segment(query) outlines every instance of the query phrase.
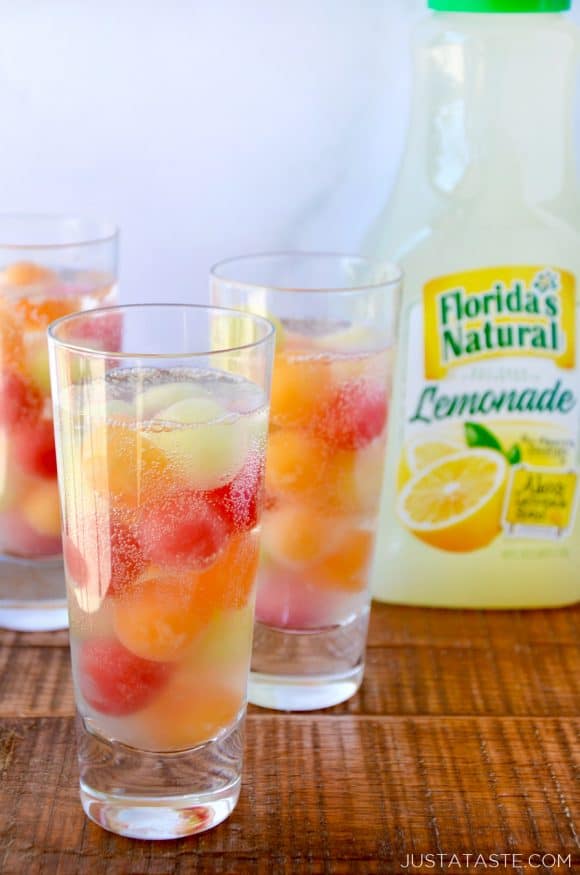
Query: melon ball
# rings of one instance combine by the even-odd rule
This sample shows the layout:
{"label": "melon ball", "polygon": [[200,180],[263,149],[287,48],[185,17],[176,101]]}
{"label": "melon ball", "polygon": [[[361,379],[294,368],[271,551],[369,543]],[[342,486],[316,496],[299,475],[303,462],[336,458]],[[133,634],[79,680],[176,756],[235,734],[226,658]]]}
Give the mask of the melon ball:
{"label": "melon ball", "polygon": [[25,491],[31,479],[19,466],[13,463],[13,445],[6,429],[0,428],[0,513],[16,507],[19,503],[20,497]]}
{"label": "melon ball", "polygon": [[206,391],[200,383],[196,381],[174,382],[150,386],[136,395],[135,404],[139,418],[148,419],[181,401],[187,401],[192,398],[203,397],[207,395]]}
{"label": "melon ball", "polygon": [[14,314],[9,308],[9,302],[4,300],[0,300],[0,360],[3,369],[9,368],[16,371],[22,371],[24,356],[24,345],[22,328]]}
{"label": "melon ball", "polygon": [[319,586],[354,592],[364,590],[368,582],[368,574],[374,546],[374,534],[367,530],[354,529],[343,538],[340,549],[334,553],[325,557],[321,563],[316,567],[314,578]]}
{"label": "melon ball", "polygon": [[40,337],[30,344],[27,350],[26,357],[26,368],[31,381],[44,395],[49,395],[51,387],[48,351],[47,343],[44,337]]}
{"label": "melon ball", "polygon": [[211,671],[203,673],[182,670],[175,672],[167,686],[153,702],[139,713],[139,723],[135,725],[139,746],[153,750],[181,750],[194,747],[212,739],[234,724],[245,704],[245,680],[237,684],[221,676],[219,672]]}
{"label": "melon ball", "polygon": [[184,664],[190,666],[195,670],[214,669],[226,673],[229,678],[240,677],[244,684],[250,658],[254,617],[254,605],[252,599],[242,608],[216,611],[211,620],[200,635],[195,638],[184,658]]}
{"label": "melon ball", "polygon": [[60,535],[44,535],[32,528],[28,521],[24,519],[23,514],[16,511],[3,513],[0,524],[1,542],[0,549],[5,553],[26,557],[49,556],[59,555],[62,551],[62,543]]}
{"label": "melon ball", "polygon": [[21,509],[23,517],[35,531],[48,536],[58,536],[61,530],[60,505],[58,488],[55,480],[42,480],[31,488],[21,501]]}
{"label": "melon ball", "polygon": [[264,516],[262,528],[262,545],[264,550],[279,563],[297,568],[310,566],[338,547],[343,527],[338,520],[321,516],[308,507],[287,505],[268,512]]}
{"label": "melon ball", "polygon": [[159,413],[155,418],[163,426],[158,430],[147,431],[148,439],[165,453],[176,472],[190,487],[200,490],[211,490],[230,481],[242,467],[249,449],[250,433],[244,419],[228,417],[223,407],[209,397],[199,397],[177,402]]}
{"label": "melon ball", "polygon": [[331,625],[334,619],[332,595],[313,585],[303,572],[283,567],[273,562],[265,564],[260,575],[256,603],[256,621],[275,628],[298,630],[320,629]]}
{"label": "melon ball", "polygon": [[120,422],[116,424],[104,424],[92,430],[83,447],[83,469],[91,488],[101,495],[108,496],[114,503],[134,508],[145,502],[156,494],[162,481],[167,465],[167,460],[164,454],[153,442],[151,433],[146,435]]}
{"label": "melon ball", "polygon": [[7,284],[15,286],[22,286],[35,285],[54,280],[55,276],[54,272],[50,269],[32,262],[23,262],[15,262],[7,266],[4,272],[4,279]]}
{"label": "melon ball", "polygon": [[274,424],[282,426],[301,426],[308,425],[316,412],[327,391],[330,374],[328,363],[325,359],[297,356],[291,356],[281,352],[276,355],[272,379],[271,400],[271,417]]}
{"label": "melon ball", "polygon": [[129,598],[117,600],[114,607],[114,624],[117,637],[128,650],[142,658],[158,662],[168,662],[179,660],[192,640],[204,627],[211,613],[211,605],[193,580],[184,575],[173,575],[161,570],[157,577],[146,576],[140,580]]}
{"label": "melon ball", "polygon": [[274,495],[296,495],[304,496],[314,494],[324,489],[328,464],[328,450],[321,441],[301,431],[286,429],[281,429],[271,432],[267,453],[266,476],[266,488],[268,493]]}

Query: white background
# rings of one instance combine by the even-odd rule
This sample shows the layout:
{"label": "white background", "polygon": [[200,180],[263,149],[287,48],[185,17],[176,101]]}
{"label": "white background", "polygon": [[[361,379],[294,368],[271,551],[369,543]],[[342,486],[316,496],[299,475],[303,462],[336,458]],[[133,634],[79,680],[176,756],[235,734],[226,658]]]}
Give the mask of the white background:
{"label": "white background", "polygon": [[[278,248],[323,248],[355,252],[365,230],[389,194],[403,145],[410,87],[408,41],[413,22],[426,13],[426,0],[81,0],[0,0],[0,209],[78,213],[111,218],[122,227],[121,284],[123,301],[205,300],[209,264],[228,255]],[[580,22],[579,0],[573,17]]]}

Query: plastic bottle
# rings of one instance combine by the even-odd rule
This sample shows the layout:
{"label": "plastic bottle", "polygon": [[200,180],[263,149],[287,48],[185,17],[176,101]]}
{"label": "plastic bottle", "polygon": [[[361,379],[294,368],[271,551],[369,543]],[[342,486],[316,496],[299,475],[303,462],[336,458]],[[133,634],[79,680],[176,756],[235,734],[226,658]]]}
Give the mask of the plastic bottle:
{"label": "plastic bottle", "polygon": [[431,13],[418,32],[413,110],[406,154],[392,201],[368,237],[366,250],[401,262],[405,272],[399,353],[373,588],[375,597],[385,601],[447,607],[528,608],[567,605],[580,599],[580,517],[578,513],[580,447],[580,361],[578,305],[580,274],[580,208],[573,154],[573,106],[578,40],[575,26],[563,12],[571,0],[430,0]]}

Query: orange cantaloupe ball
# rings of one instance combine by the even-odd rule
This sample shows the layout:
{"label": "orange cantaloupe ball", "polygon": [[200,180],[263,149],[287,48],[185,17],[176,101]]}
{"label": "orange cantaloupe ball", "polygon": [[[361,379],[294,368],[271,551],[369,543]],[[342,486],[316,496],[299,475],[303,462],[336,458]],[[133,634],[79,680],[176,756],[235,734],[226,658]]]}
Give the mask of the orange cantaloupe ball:
{"label": "orange cantaloupe ball", "polygon": [[43,331],[53,321],[76,312],[80,309],[80,300],[74,296],[58,298],[52,297],[45,298],[40,297],[25,297],[18,300],[16,307],[18,313],[23,319],[26,330]]}
{"label": "orange cantaloupe ball", "polygon": [[114,625],[116,634],[121,643],[133,653],[145,659],[162,662],[176,661],[184,654],[193,639],[203,628],[211,616],[211,606],[203,594],[201,598],[196,598],[196,583],[186,575],[170,575],[159,569],[156,576],[143,575],[132,587],[126,598],[119,598],[114,605]]}
{"label": "orange cantaloupe ball", "polygon": [[259,546],[256,534],[250,532],[232,535],[226,546],[213,563],[198,574],[198,585],[206,596],[208,609],[237,609],[246,605],[252,593],[256,577],[259,557]]}
{"label": "orange cantaloupe ball", "polygon": [[121,424],[100,425],[92,432],[91,437],[84,449],[84,464],[89,483],[98,493],[109,495],[114,503],[118,503],[130,507],[136,507],[143,504],[163,487],[163,478],[167,476],[168,460],[164,453],[139,431]]}
{"label": "orange cantaloupe ball", "polygon": [[262,546],[268,556],[281,563],[290,567],[307,567],[315,563],[335,547],[339,536],[339,530],[334,521],[314,512],[312,507],[287,504],[278,507],[264,515],[262,527]]}
{"label": "orange cantaloupe ball", "polygon": [[23,286],[34,285],[49,281],[53,281],[56,275],[52,270],[32,262],[21,261],[13,263],[7,266],[4,273],[6,283],[15,286]]}
{"label": "orange cantaloupe ball", "polygon": [[301,431],[286,429],[271,431],[267,452],[266,475],[266,490],[268,494],[275,495],[280,494],[301,495],[312,494],[323,487],[327,463],[328,452],[323,443]]}
{"label": "orange cantaloupe ball", "polygon": [[312,577],[320,585],[355,592],[364,589],[367,584],[368,571],[374,544],[374,534],[365,530],[354,530],[342,539],[340,548],[323,559],[313,572]]}
{"label": "orange cantaloupe ball", "polygon": [[324,359],[316,359],[294,356],[281,352],[275,358],[272,381],[270,414],[273,424],[284,426],[304,426],[311,422],[327,390],[330,378],[330,367]]}
{"label": "orange cantaloupe ball", "polygon": [[143,736],[142,743],[155,750],[180,750],[194,747],[215,737],[234,722],[244,705],[245,695],[244,685],[226,686],[220,677],[211,672],[207,675],[194,671],[183,672],[177,674],[152,704],[139,714],[140,730]]}
{"label": "orange cantaloupe ball", "polygon": [[60,505],[58,488],[56,480],[39,481],[35,486],[31,487],[21,500],[21,508],[24,518],[35,531],[47,536],[56,536],[60,534],[61,528]]}
{"label": "orange cantaloupe ball", "polygon": [[380,439],[359,450],[339,450],[329,456],[326,467],[324,489],[319,490],[316,496],[317,506],[329,512],[375,517],[378,511],[383,474],[385,446],[384,440]]}
{"label": "orange cantaloupe ball", "polygon": [[24,349],[23,332],[17,321],[8,309],[8,304],[3,302],[0,306],[0,367],[3,371],[8,365],[11,369],[22,372],[24,367]]}

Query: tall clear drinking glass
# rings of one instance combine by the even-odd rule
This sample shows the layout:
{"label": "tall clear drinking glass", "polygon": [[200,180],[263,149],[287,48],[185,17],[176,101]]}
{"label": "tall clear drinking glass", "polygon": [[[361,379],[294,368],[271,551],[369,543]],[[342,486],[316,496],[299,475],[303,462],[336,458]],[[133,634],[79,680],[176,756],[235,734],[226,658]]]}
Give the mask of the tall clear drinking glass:
{"label": "tall clear drinking glass", "polygon": [[[50,322],[64,315],[115,303],[118,235],[115,227],[107,223],[51,215],[0,214],[0,626],[23,630],[53,629],[65,626],[67,621],[53,427],[46,328]],[[103,342],[114,346],[116,326],[114,322],[100,326]]]}
{"label": "tall clear drinking glass", "polygon": [[333,705],[352,697],[362,681],[370,599],[368,580],[374,542],[382,478],[401,276],[397,267],[350,256],[318,254],[287,253],[244,257],[223,262],[211,270],[212,302],[266,315],[277,325],[277,340],[272,389],[270,430],[266,475],[266,494],[249,699],[254,704],[276,709],[309,710]]}
{"label": "tall clear drinking glass", "polygon": [[[68,317],[51,325],[49,335],[73,675],[78,713],[81,802],[88,817],[108,830],[137,838],[172,838],[206,830],[227,818],[239,798],[247,680],[250,658],[274,329],[266,319],[219,308],[170,305],[117,307]],[[121,342],[104,351],[92,340],[114,315]]]}

